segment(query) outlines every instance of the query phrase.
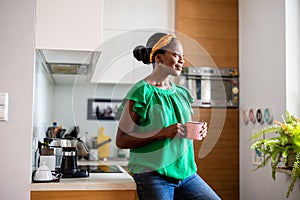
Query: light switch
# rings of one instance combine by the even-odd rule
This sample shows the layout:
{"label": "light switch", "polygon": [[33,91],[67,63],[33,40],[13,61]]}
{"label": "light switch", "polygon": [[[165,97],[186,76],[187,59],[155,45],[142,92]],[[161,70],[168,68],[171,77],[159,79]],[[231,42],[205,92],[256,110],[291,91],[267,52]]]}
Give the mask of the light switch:
{"label": "light switch", "polygon": [[8,121],[8,93],[0,93],[0,121]]}
{"label": "light switch", "polygon": [[4,105],[8,104],[8,93],[0,93],[0,106],[6,106]]}
{"label": "light switch", "polygon": [[0,106],[0,121],[8,121],[7,111],[4,106]]}

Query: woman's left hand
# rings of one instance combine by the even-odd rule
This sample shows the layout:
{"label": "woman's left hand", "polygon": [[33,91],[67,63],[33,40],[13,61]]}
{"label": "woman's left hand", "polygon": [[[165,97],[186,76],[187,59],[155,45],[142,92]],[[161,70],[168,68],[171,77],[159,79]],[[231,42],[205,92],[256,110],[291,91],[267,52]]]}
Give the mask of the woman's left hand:
{"label": "woman's left hand", "polygon": [[201,131],[200,129],[200,134],[202,137],[203,139],[207,134],[207,128],[208,130],[207,126],[207,122],[203,122],[202,127]]}

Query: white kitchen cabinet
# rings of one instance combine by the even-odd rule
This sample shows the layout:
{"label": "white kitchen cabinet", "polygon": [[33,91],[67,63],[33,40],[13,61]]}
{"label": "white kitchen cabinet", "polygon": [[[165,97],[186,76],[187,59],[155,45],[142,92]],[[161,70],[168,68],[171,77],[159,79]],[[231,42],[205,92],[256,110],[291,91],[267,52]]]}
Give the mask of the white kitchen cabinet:
{"label": "white kitchen cabinet", "polygon": [[101,54],[96,65],[94,73],[91,82],[102,83],[122,83],[129,84],[133,83],[134,74],[133,71],[133,66],[134,68],[133,61],[132,51],[134,44],[134,36],[133,32],[127,31],[126,32],[113,30],[105,30],[104,33],[104,41],[100,47],[101,51]]}
{"label": "white kitchen cabinet", "polygon": [[174,31],[175,7],[175,0],[125,0],[121,1],[117,0],[104,0],[103,37],[103,43],[100,48],[102,52],[93,76],[91,82],[112,83],[125,83],[132,84],[150,74],[152,70],[152,65],[146,66],[141,62],[139,62],[133,57],[132,50],[138,45],[145,45],[148,38],[154,33],[159,31],[164,32]]}
{"label": "white kitchen cabinet", "polygon": [[36,21],[36,48],[41,49],[75,50],[88,51],[100,50],[101,54],[97,65],[94,69],[94,73],[90,82],[111,83],[127,83],[132,84],[148,75],[153,70],[151,66],[145,67],[142,62],[137,62],[132,55],[132,51],[134,47],[140,44],[144,45],[151,34],[158,31],[166,32],[174,29],[174,24],[175,0],[108,0],[37,0]]}
{"label": "white kitchen cabinet", "polygon": [[105,38],[103,43],[100,48],[101,50],[101,55],[97,63],[94,74],[92,78],[91,82],[106,83],[121,83],[132,84],[144,78],[151,73],[152,69],[152,65],[146,65],[141,62],[137,61],[133,56],[133,50],[136,46],[145,44],[150,35],[156,32],[155,30],[149,30],[147,31],[143,30],[121,31],[104,30],[104,34]]}
{"label": "white kitchen cabinet", "polygon": [[104,16],[103,26],[104,30],[131,30],[134,28],[135,14],[135,0],[104,0]]}
{"label": "white kitchen cabinet", "polygon": [[134,28],[136,29],[147,28],[145,29],[154,28],[162,29],[166,31],[171,30],[169,29],[174,30],[175,26],[175,0],[150,0],[152,1],[146,0],[135,0],[135,21]]}
{"label": "white kitchen cabinet", "polygon": [[36,48],[41,49],[53,49],[76,50],[94,51],[102,42],[103,36],[103,0],[37,0],[36,7]]}
{"label": "white kitchen cabinet", "polygon": [[104,0],[104,22],[103,26],[104,30],[110,29],[117,30],[125,30],[157,28],[164,29],[174,29],[175,19],[175,0],[121,0]]}

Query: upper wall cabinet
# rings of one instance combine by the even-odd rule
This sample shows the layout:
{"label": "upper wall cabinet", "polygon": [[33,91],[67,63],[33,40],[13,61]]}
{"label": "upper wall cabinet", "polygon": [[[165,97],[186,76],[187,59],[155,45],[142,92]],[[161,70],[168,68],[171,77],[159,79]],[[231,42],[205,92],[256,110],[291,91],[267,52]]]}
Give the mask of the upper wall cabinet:
{"label": "upper wall cabinet", "polygon": [[134,0],[136,1],[135,14],[136,14],[135,21],[135,27],[133,27],[137,29],[146,28],[157,28],[165,30],[166,29],[171,30],[169,29],[174,30],[175,22],[175,0],[150,0],[152,1],[146,0]]}
{"label": "upper wall cabinet", "polygon": [[175,0],[121,0],[104,0],[104,30],[115,30],[126,31],[136,29],[147,29],[151,28],[170,29],[174,30],[175,20]]}
{"label": "upper wall cabinet", "polygon": [[127,83],[131,84],[147,76],[152,70],[151,66],[145,66],[134,59],[132,53],[135,46],[140,45],[145,45],[148,38],[155,32],[160,31],[165,32],[174,31],[175,23],[175,0],[76,0],[37,0],[36,19],[36,48],[41,49],[73,50],[88,51],[101,51],[101,54],[96,65],[93,69],[93,76],[90,82],[105,83]]}
{"label": "upper wall cabinet", "polygon": [[145,66],[142,62],[138,62],[133,58],[132,50],[139,45],[145,45],[148,38],[154,33],[158,31],[165,32],[174,31],[175,23],[174,24],[175,14],[175,0],[110,0],[104,0],[103,33],[103,42],[100,48],[101,50],[101,54],[91,81],[93,82],[110,83],[121,83],[132,84],[148,75],[152,71],[152,66]]}
{"label": "upper wall cabinet", "polygon": [[134,27],[134,23],[135,17],[134,8],[135,0],[104,0],[104,22],[103,26],[104,30],[132,30]]}
{"label": "upper wall cabinet", "polygon": [[36,9],[36,48],[41,49],[55,49],[76,50],[93,51],[102,43],[103,39],[103,0],[37,0]]}

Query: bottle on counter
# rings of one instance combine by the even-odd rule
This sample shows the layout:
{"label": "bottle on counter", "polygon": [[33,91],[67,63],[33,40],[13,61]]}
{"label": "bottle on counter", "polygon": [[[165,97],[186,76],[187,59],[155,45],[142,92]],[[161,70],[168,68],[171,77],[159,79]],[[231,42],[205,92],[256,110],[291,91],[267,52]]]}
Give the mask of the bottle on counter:
{"label": "bottle on counter", "polygon": [[89,160],[98,160],[98,149],[96,148],[97,144],[97,137],[94,137],[92,141],[92,147],[89,152]]}
{"label": "bottle on counter", "polygon": [[58,126],[57,123],[58,122],[54,122],[53,121],[52,126],[48,127],[48,128],[46,132],[46,137],[51,139],[52,138],[62,138],[66,130],[67,129],[63,129],[62,126]]}
{"label": "bottle on counter", "polygon": [[[110,155],[110,144],[108,141],[106,144],[102,145],[99,147],[98,148],[98,155],[99,159],[101,159],[108,158]],[[98,136],[97,140],[97,144],[100,144],[111,139],[110,138],[109,136],[104,134],[104,128],[102,127],[100,127]]]}
{"label": "bottle on counter", "polygon": [[125,150],[123,149],[118,148],[117,151],[117,157],[121,158],[125,158],[126,154]]}

